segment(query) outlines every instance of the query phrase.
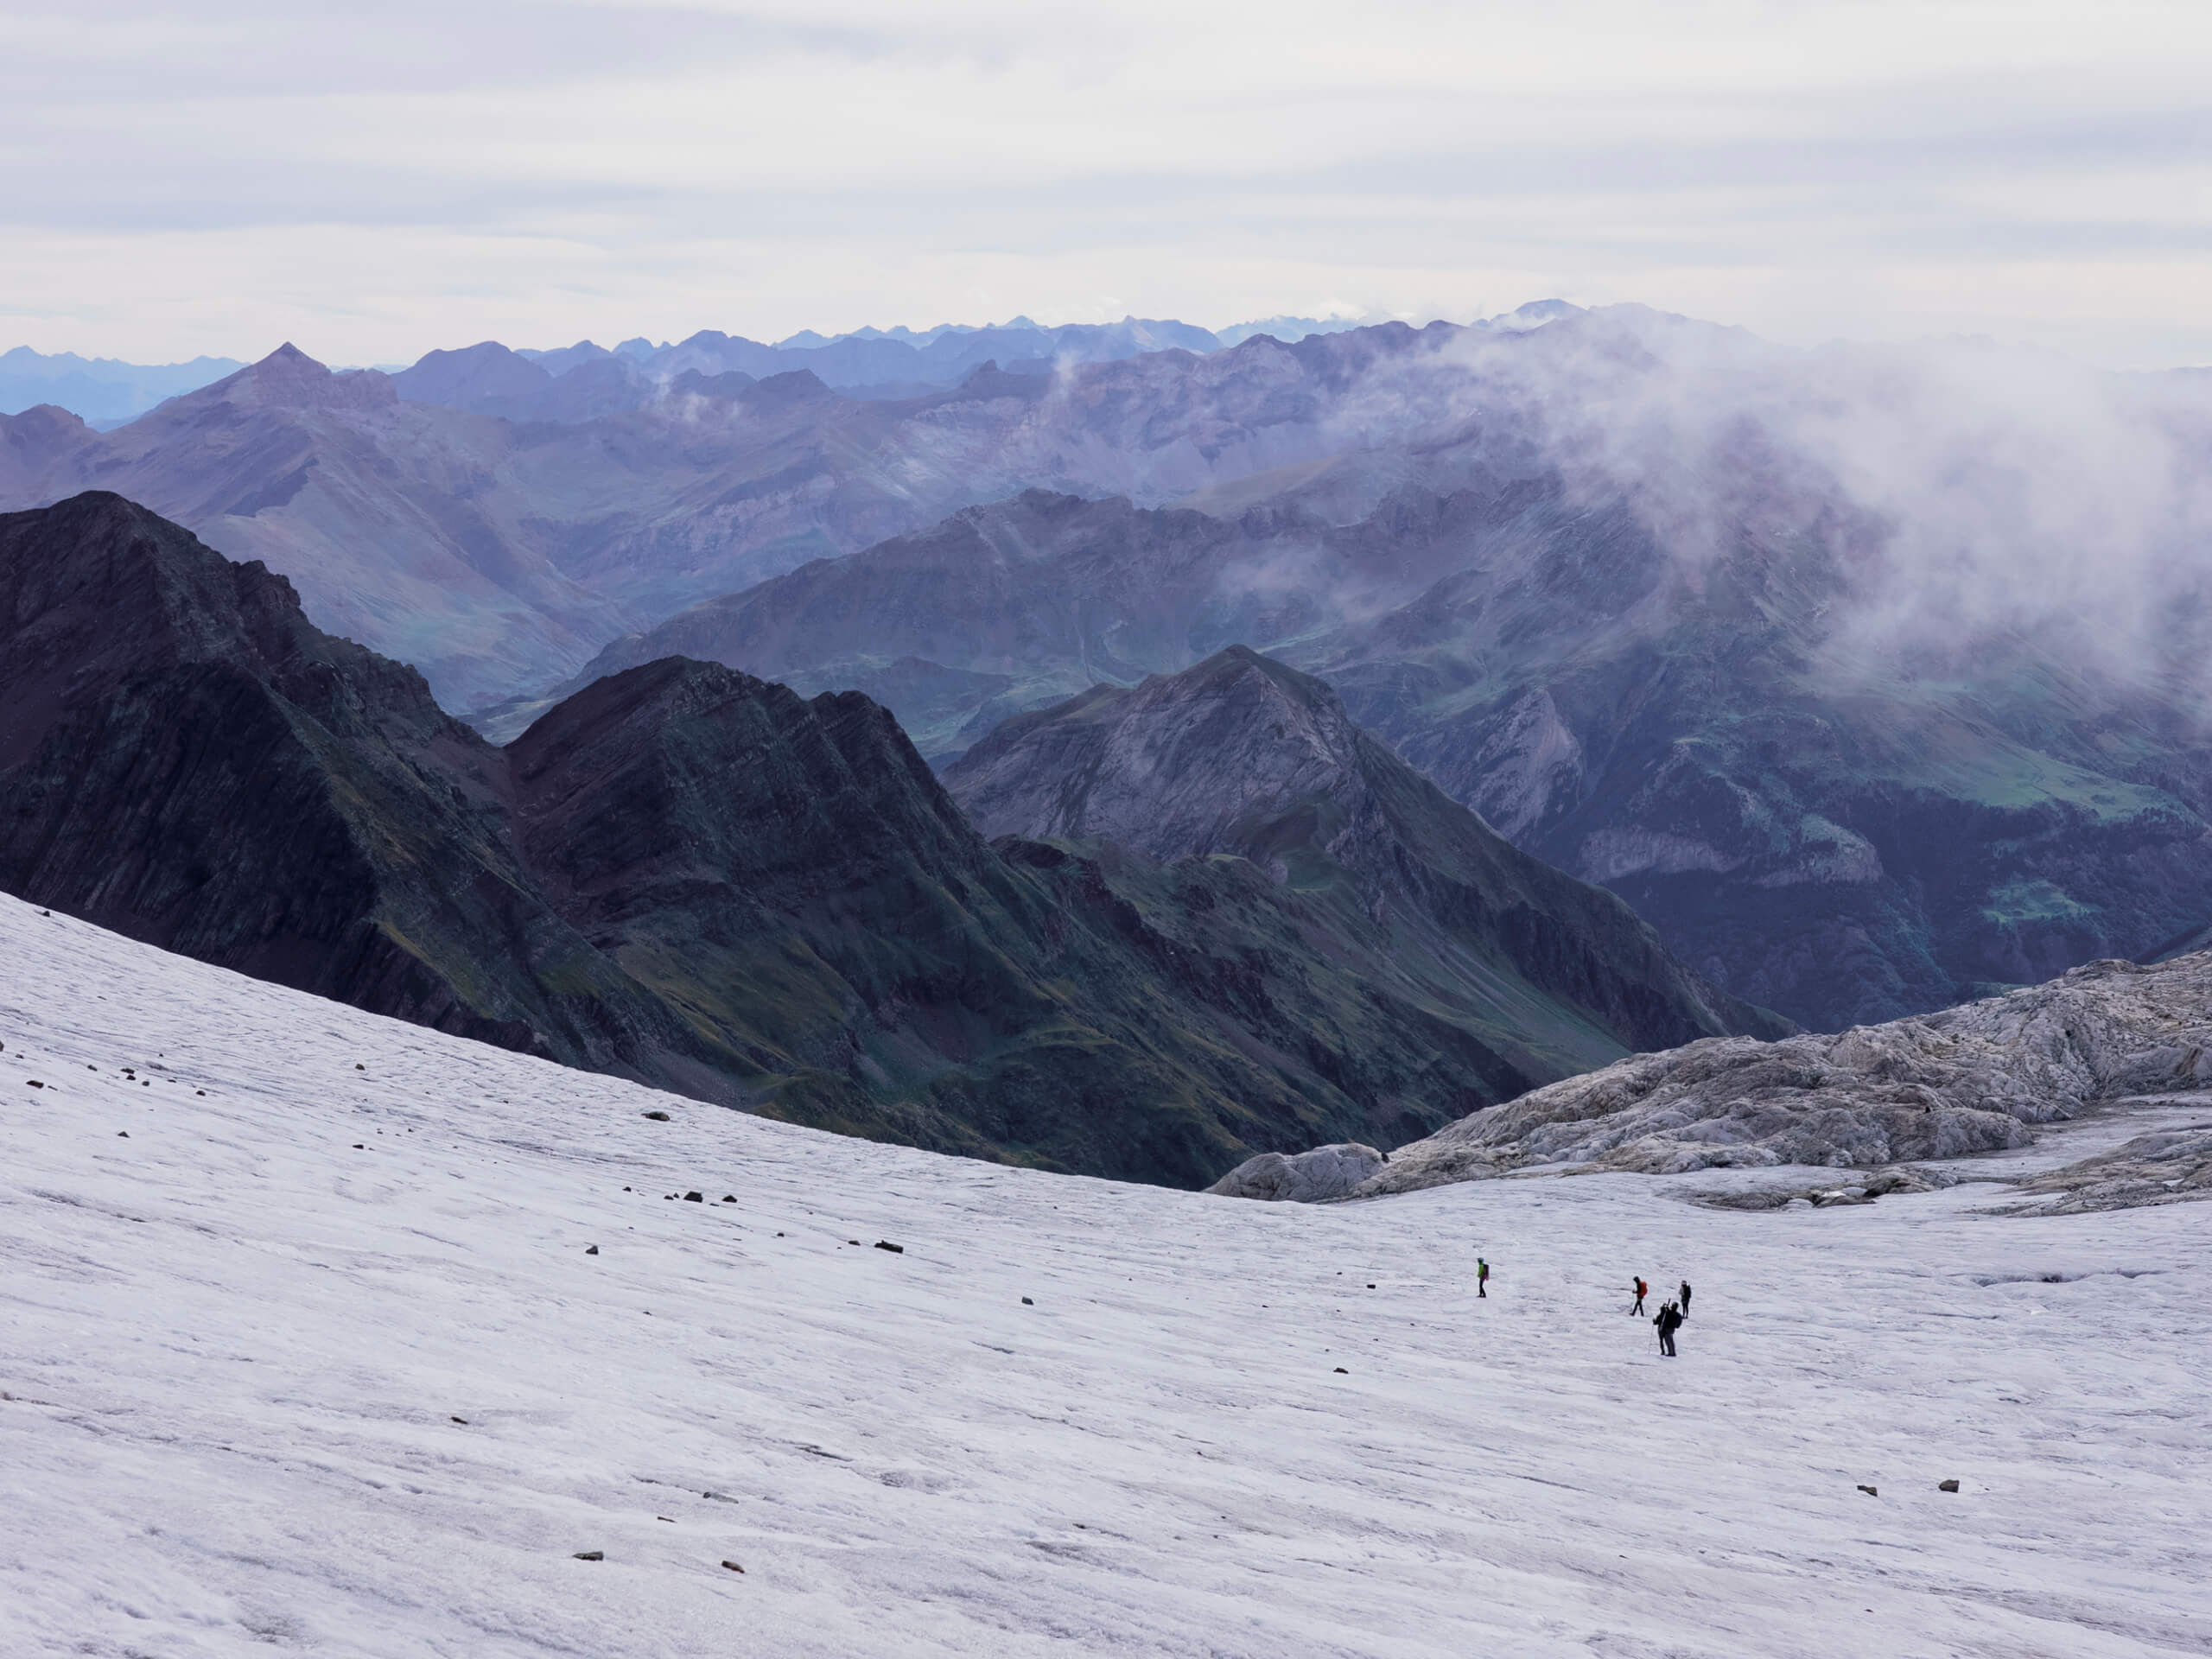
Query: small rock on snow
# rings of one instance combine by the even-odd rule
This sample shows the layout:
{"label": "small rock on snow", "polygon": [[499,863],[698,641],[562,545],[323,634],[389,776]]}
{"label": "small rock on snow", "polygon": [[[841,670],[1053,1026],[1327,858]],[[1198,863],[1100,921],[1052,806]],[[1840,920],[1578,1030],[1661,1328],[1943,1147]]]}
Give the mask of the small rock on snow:
{"label": "small rock on snow", "polygon": [[904,1253],[904,1246],[884,1240],[878,1240],[873,1248],[893,1253]]}
{"label": "small rock on snow", "polygon": [[742,1574],[745,1571],[741,1565],[729,1560],[723,1560],[720,1565],[726,1569]]}
{"label": "small rock on snow", "polygon": [[702,1193],[697,1190],[685,1192],[683,1195],[684,1201],[694,1202],[703,1202]]}
{"label": "small rock on snow", "polygon": [[654,1109],[645,1112],[642,1116],[646,1119],[660,1122],[670,1122],[670,1114],[664,1110]]}
{"label": "small rock on snow", "polygon": [[1877,1488],[1873,1485],[1862,1484],[1858,1485],[1858,1490],[1870,1496],[1878,1496]]}
{"label": "small rock on snow", "polygon": [[1960,1491],[1960,1482],[1955,1479],[1946,1479],[1939,1482],[1938,1490],[1942,1492],[1955,1493]]}
{"label": "small rock on snow", "polygon": [[575,1553],[573,1559],[588,1561],[597,1561],[605,1560],[604,1552],[601,1550],[591,1550]]}
{"label": "small rock on snow", "polygon": [[600,1254],[599,1247],[594,1244],[586,1248],[585,1254],[594,1255]]}

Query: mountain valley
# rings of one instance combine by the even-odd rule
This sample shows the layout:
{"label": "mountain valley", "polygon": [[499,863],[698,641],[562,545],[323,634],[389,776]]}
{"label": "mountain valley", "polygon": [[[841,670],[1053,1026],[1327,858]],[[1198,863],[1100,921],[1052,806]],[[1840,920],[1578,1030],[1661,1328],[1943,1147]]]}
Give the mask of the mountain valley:
{"label": "mountain valley", "polygon": [[[1455,888],[1455,911],[1416,961],[1349,880],[1282,886],[1249,858],[1223,855],[1162,863],[1114,846],[980,836],[887,712],[857,693],[798,695],[724,667],[671,657],[592,683],[501,750],[439,709],[416,671],[315,628],[289,585],[257,563],[231,564],[183,530],[115,495],[95,493],[0,519],[0,888],[200,958],[423,1024],[792,1119],[940,1148],[1128,1178],[1201,1185],[1248,1150],[1354,1134],[1395,1145],[1471,1109],[1651,1044],[1775,1025],[1698,983],[1618,902],[1514,854],[1332,713],[1336,741],[1427,814],[1395,832],[1446,868],[1478,853],[1511,879]],[[1231,676],[1194,684],[1225,732],[1273,718]],[[1278,813],[1303,810],[1305,784],[1286,779]],[[1332,710],[1325,688],[1299,681],[1300,697]]]}

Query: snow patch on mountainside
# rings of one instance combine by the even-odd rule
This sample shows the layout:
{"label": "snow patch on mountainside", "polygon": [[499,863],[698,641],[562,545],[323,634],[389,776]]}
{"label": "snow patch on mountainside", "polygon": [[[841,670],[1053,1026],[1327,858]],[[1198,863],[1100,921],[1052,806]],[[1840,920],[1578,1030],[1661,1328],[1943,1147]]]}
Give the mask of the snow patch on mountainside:
{"label": "snow patch on mountainside", "polygon": [[[2195,1568],[2212,1514],[2201,1313],[2212,1292],[2212,1205],[1997,1218],[1975,1185],[1838,1208],[1738,1214],[1676,1202],[1663,1178],[1536,1174],[1340,1207],[1249,1204],[944,1159],[760,1121],[453,1039],[226,974],[0,898],[0,1652],[99,1655],[1753,1655],[2203,1653],[2212,1643],[2212,1591]],[[1678,1360],[1662,1360],[1622,1289],[1632,1274],[1697,1286]],[[1476,1253],[1497,1275],[1475,1299]]]}

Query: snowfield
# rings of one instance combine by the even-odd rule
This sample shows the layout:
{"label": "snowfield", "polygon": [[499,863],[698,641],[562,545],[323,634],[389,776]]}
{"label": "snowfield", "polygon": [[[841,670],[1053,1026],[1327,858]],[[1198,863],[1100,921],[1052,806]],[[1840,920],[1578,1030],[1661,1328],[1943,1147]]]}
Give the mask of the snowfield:
{"label": "snowfield", "polygon": [[[1681,1200],[1728,1177],[1541,1173],[1341,1206],[1264,1205],[1012,1170],[830,1137],[532,1061],[243,979],[0,899],[0,1654],[467,1656],[877,1655],[2114,1655],[2212,1653],[2212,1414],[2205,1380],[2212,1287],[2212,1204],[2034,1218],[1985,1214],[2006,1190],[1978,1184],[1840,1208],[1733,1213]],[[1696,1288],[1676,1361],[1624,1309],[1633,1274]],[[1477,1253],[1494,1266],[1490,1299],[1473,1295]]]}

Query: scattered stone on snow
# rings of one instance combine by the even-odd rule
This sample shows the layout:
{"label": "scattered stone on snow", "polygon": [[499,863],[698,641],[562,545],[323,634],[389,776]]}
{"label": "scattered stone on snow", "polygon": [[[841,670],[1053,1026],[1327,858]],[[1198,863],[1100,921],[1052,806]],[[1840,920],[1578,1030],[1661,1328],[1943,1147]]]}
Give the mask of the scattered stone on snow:
{"label": "scattered stone on snow", "polygon": [[118,1131],[118,1138],[129,1138],[128,1131]]}
{"label": "scattered stone on snow", "polygon": [[1856,1489],[1871,1497],[1878,1497],[1878,1495],[1876,1486],[1870,1484],[1860,1484]]}
{"label": "scattered stone on snow", "polygon": [[467,1426],[468,1421],[466,1418],[456,1415],[451,1415],[449,1419],[454,1423]]}
{"label": "scattered stone on snow", "polygon": [[1938,1484],[1939,1492],[1955,1493],[1960,1491],[1960,1482],[1955,1478],[1942,1480]]}
{"label": "scattered stone on snow", "polygon": [[726,1559],[721,1561],[721,1566],[727,1570],[743,1574],[746,1569],[740,1564],[733,1560]]}
{"label": "scattered stone on snow", "polygon": [[880,1239],[874,1243],[874,1248],[893,1253],[905,1253],[903,1245]]}
{"label": "scattered stone on snow", "polygon": [[1334,1368],[1334,1374],[1338,1374],[1349,1375],[1348,1371],[1346,1368],[1340,1366]]}
{"label": "scattered stone on snow", "polygon": [[574,1553],[573,1559],[585,1561],[599,1561],[606,1559],[603,1550],[590,1550]]}
{"label": "scattered stone on snow", "polygon": [[599,1247],[595,1244],[588,1246],[584,1253],[588,1255],[594,1255],[600,1254]]}
{"label": "scattered stone on snow", "polygon": [[43,1089],[46,1085],[39,1079],[27,1079],[28,1086],[35,1089]]}
{"label": "scattered stone on snow", "polygon": [[696,1190],[685,1192],[683,1196],[684,1201],[692,1202],[703,1202],[702,1193]]}
{"label": "scattered stone on snow", "polygon": [[1032,1297],[1025,1295],[1020,1298],[1020,1301],[1023,1306],[1034,1306]]}
{"label": "scattered stone on snow", "polygon": [[652,1109],[645,1112],[641,1116],[649,1120],[661,1122],[671,1121],[669,1112],[658,1109]]}

